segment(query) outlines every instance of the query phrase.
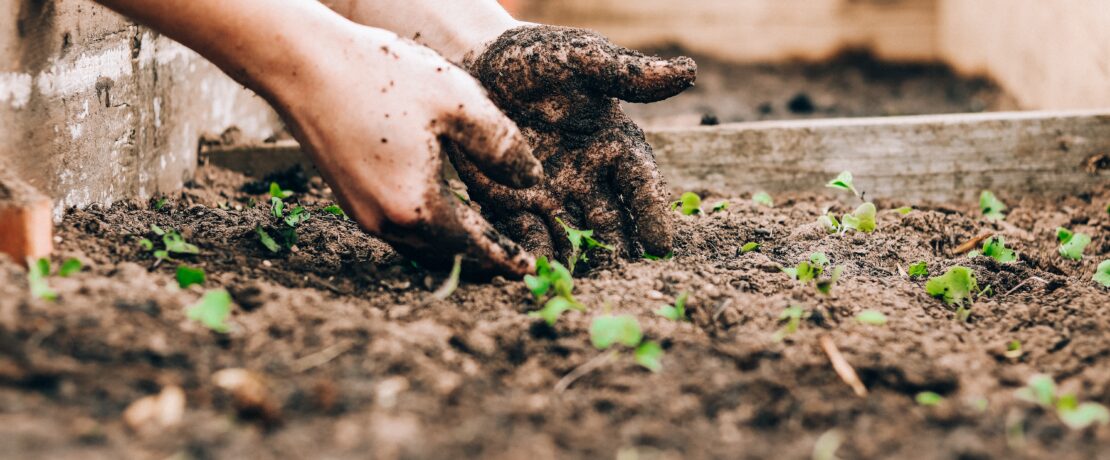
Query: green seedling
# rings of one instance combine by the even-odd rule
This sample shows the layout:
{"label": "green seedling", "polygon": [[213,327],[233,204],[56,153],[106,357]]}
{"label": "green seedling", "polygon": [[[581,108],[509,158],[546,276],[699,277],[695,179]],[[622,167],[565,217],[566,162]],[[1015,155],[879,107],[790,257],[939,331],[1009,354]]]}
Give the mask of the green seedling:
{"label": "green seedling", "polygon": [[852,173],[848,171],[845,171],[841,173],[834,179],[827,184],[827,187],[846,190],[851,192],[858,197],[861,196],[854,186]]}
{"label": "green seedling", "polygon": [[904,207],[896,208],[895,211],[902,215],[907,215],[913,211],[913,207],[906,206]]}
{"label": "green seedling", "polygon": [[49,259],[43,258],[37,259],[27,258],[28,270],[27,274],[29,287],[32,297],[34,298],[52,301],[56,300],[58,296],[56,292],[51,289],[47,280],[51,272],[51,267]]}
{"label": "green seedling", "polygon": [[1010,341],[1007,345],[1007,349],[1003,356],[1012,359],[1017,359],[1024,355],[1022,345],[1020,341],[1015,339]]}
{"label": "green seedling", "polygon": [[79,259],[73,258],[68,258],[63,262],[58,271],[58,275],[62,277],[68,277],[80,272],[83,268],[83,263]]}
{"label": "green seedling", "polygon": [[713,205],[711,212],[715,213],[727,210],[731,204],[727,201],[720,201]]}
{"label": "green seedling", "polygon": [[652,372],[659,372],[662,368],[661,359],[664,353],[662,348],[658,343],[651,341],[644,341],[634,351],[634,361],[638,364]]}
{"label": "green seedling", "polygon": [[670,252],[663,256],[657,256],[644,252],[642,256],[643,259],[652,261],[671,260],[673,257],[673,252]]}
{"label": "green seedling", "polygon": [[232,301],[230,294],[226,290],[220,289],[206,292],[198,302],[187,309],[187,318],[191,320],[197,321],[215,332],[224,333],[229,332],[229,327],[226,323],[231,311]]}
{"label": "green seedling", "polygon": [[293,192],[290,190],[284,190],[275,182],[271,182],[269,191],[271,198],[278,198],[279,200],[283,200],[292,196]]}
{"label": "green seedling", "polygon": [[985,190],[981,192],[980,199],[980,205],[981,213],[987,220],[992,221],[1004,220],[1005,216],[1004,212],[1008,207],[1002,202],[990,191]]}
{"label": "green seedling", "polygon": [[918,393],[915,397],[915,401],[920,405],[930,407],[936,406],[943,402],[944,398],[937,393],[930,391],[924,391]]}
{"label": "green seedling", "polygon": [[844,268],[843,266],[836,266],[830,273],[830,277],[825,279],[818,279],[815,284],[816,289],[822,294],[829,295],[832,289],[839,280],[843,272]]}
{"label": "green seedling", "polygon": [[274,253],[281,252],[282,246],[275,241],[273,237],[271,237],[261,226],[257,226],[255,230],[258,235],[261,242],[268,250]]}
{"label": "green seedling", "polygon": [[333,204],[323,208],[323,211],[330,214],[341,217],[345,220],[349,220],[348,216],[342,208],[336,204]]}
{"label": "green seedling", "polygon": [[292,227],[296,227],[300,224],[308,220],[311,216],[304,207],[298,205],[289,212],[283,219],[287,226]]}
{"label": "green seedling", "polygon": [[176,278],[180,288],[185,289],[192,285],[203,285],[206,280],[206,272],[201,268],[195,268],[184,265],[178,265],[176,273]]}
{"label": "green seedling", "polygon": [[814,280],[824,272],[824,268],[828,265],[829,261],[826,255],[820,252],[811,253],[809,260],[801,262],[794,268],[789,267],[781,269],[793,278],[798,280],[804,284]]}
{"label": "green seedling", "polygon": [[[570,310],[585,311],[585,307],[575,300],[573,296],[573,279],[570,271],[557,261],[549,261],[546,257],[542,256],[537,259],[537,275],[525,275],[524,281],[535,299],[536,304],[543,304],[541,310],[530,312],[530,316],[543,319],[550,325],[554,325],[563,312]],[[550,293],[551,297],[547,298]]]}
{"label": "green seedling", "polygon": [[277,197],[271,197],[271,214],[276,218],[282,218],[284,215],[285,202],[281,198]]}
{"label": "green seedling", "polygon": [[764,206],[770,208],[774,208],[774,203],[773,199],[769,193],[765,192],[760,192],[753,194],[752,199],[753,203]]}
{"label": "green seedling", "polygon": [[942,298],[947,305],[954,305],[960,307],[964,307],[972,301],[972,295],[980,291],[973,271],[966,267],[956,266],[951,268],[943,275],[929,279],[926,285],[926,292],[933,297]]}
{"label": "green seedling", "polygon": [[984,243],[980,254],[984,256],[990,257],[1001,263],[1011,263],[1018,259],[1016,252],[1011,249],[1006,248],[1004,239],[1001,236],[988,238]]}
{"label": "green seedling", "polygon": [[842,227],[840,222],[832,212],[827,212],[826,214],[819,217],[817,222],[830,234],[839,232]]}
{"label": "green seedling", "polygon": [[666,305],[654,311],[658,315],[673,321],[687,321],[685,305],[688,299],[688,292],[683,292],[678,295],[675,301],[674,305]]}
{"label": "green seedling", "polygon": [[432,293],[431,298],[437,300],[446,300],[456,290],[459,285],[461,276],[461,269],[463,257],[462,254],[456,254],[454,258],[453,265],[448,277],[443,284],[437,290]]}
{"label": "green seedling", "polygon": [[858,207],[853,213],[844,215],[842,221],[841,229],[848,229],[858,231],[865,233],[872,233],[876,228],[876,217],[877,211],[875,205],[869,202],[865,202]]}
{"label": "green seedling", "polygon": [[658,372],[662,369],[661,360],[664,351],[657,343],[650,341],[644,341],[642,331],[637,320],[632,315],[623,315],[615,316],[606,314],[596,317],[593,321],[590,328],[590,337],[592,345],[599,350],[605,350],[618,344],[633,348],[633,357],[635,362],[653,372]]}
{"label": "green seedling", "polygon": [[1058,249],[1059,254],[1063,257],[1072,260],[1081,260],[1085,249],[1091,241],[1090,236],[1082,233],[1075,233],[1065,228],[1061,227],[1057,229],[1057,238],[1060,245]]}
{"label": "green seedling", "polygon": [[740,248],[740,254],[744,254],[755,251],[759,249],[760,245],[761,244],[753,242],[749,242],[745,244]]}
{"label": "green seedling", "polygon": [[153,205],[153,209],[157,211],[159,211],[163,209],[167,203],[167,198],[163,198],[156,200],[154,204]]}
{"label": "green seedling", "polygon": [[529,313],[530,317],[543,319],[549,326],[553,326],[564,312],[571,310],[584,311],[585,309],[580,307],[563,297],[556,296],[549,299],[540,310],[534,311]]}
{"label": "green seedling", "polygon": [[557,217],[556,220],[563,228],[571,245],[571,253],[568,258],[568,268],[573,273],[578,262],[588,262],[588,254],[591,249],[603,249],[609,251],[613,251],[614,247],[595,240],[592,236],[594,230],[578,230],[568,225]]}
{"label": "green seedling", "polygon": [[184,237],[175,230],[166,230],[155,224],[151,224],[150,229],[154,234],[162,237],[163,249],[155,249],[155,243],[149,239],[144,238],[139,241],[140,246],[143,250],[151,252],[157,261],[155,265],[165,260],[173,260],[172,254],[185,254],[194,255],[200,252],[198,247],[185,241]]}
{"label": "green seedling", "polygon": [[911,264],[908,269],[908,274],[910,278],[918,278],[927,277],[929,274],[926,261],[921,261],[916,263]]}
{"label": "green seedling", "polygon": [[874,310],[866,310],[856,314],[856,320],[863,324],[877,326],[884,326],[887,322],[887,317],[881,312]]}
{"label": "green seedling", "polygon": [[1103,425],[1110,424],[1110,411],[1103,405],[1093,402],[1086,402],[1080,403],[1074,394],[1059,394],[1052,377],[1042,374],[1037,374],[1030,378],[1025,388],[1018,389],[1015,393],[1015,397],[1041,406],[1047,409],[1055,409],[1057,415],[1064,424],[1074,430],[1081,430],[1096,424]]}
{"label": "green seedling", "polygon": [[1100,263],[1097,268],[1092,280],[1100,284],[1106,288],[1110,288],[1110,260],[1107,260]]}
{"label": "green seedling", "polygon": [[154,247],[154,243],[149,239],[145,238],[143,238],[139,240],[139,244],[142,249],[146,251],[152,251]]}
{"label": "green seedling", "polygon": [[702,201],[700,196],[693,192],[686,192],[681,195],[679,200],[673,203],[672,202],[671,210],[679,210],[684,215],[693,215],[702,213],[701,207]]}
{"label": "green seedling", "polygon": [[783,311],[779,317],[780,322],[786,322],[772,337],[774,341],[781,342],[787,337],[795,333],[800,328],[801,322],[804,318],[808,317],[810,313],[800,306],[790,306]]}

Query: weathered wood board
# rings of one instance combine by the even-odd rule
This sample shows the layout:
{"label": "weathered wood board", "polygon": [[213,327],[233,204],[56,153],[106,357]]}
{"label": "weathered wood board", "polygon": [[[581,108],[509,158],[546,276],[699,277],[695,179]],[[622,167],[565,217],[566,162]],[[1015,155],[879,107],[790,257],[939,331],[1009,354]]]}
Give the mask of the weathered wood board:
{"label": "weathered wood board", "polygon": [[[646,135],[654,148],[660,167],[674,191],[695,190],[726,194],[766,191],[775,194],[789,191],[820,190],[827,181],[845,169],[854,172],[857,186],[870,196],[939,201],[974,199],[982,188],[1012,195],[1039,194],[1074,194],[1110,182],[1110,110],[1074,112],[1026,112],[764,122],[650,131]],[[294,141],[250,146],[214,147],[202,151],[201,160],[261,176],[298,164],[311,168]]]}

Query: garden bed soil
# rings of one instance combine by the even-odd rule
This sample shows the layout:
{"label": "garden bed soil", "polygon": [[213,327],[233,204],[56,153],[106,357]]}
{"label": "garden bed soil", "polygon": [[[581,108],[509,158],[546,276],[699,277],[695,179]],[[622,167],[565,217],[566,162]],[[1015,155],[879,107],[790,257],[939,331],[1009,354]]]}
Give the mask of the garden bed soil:
{"label": "garden bed soil", "polygon": [[[1002,111],[1019,109],[1017,101],[990,79],[959,75],[946,65],[934,63],[893,63],[881,61],[866,52],[848,51],[824,62],[804,62],[736,64],[702,56],[695,56],[698,66],[697,85],[677,97],[653,104],[625,104],[626,111],[643,127],[662,128],[722,123],[794,119],[891,116]],[[689,54],[680,49],[659,49],[652,52],[666,57]]]}
{"label": "garden bed soil", "polygon": [[[202,168],[198,181],[155,210],[151,201],[69,211],[58,229],[55,265],[68,256],[84,260],[87,269],[69,278],[50,277],[57,302],[31,299],[23,269],[8,259],[0,262],[0,454],[8,458],[622,458],[809,458],[822,434],[843,458],[1104,458],[1110,450],[1110,426],[1072,431],[1051,412],[1014,398],[1014,392],[1036,373],[1047,373],[1080,398],[1110,405],[1110,293],[1090,280],[1098,262],[1110,258],[1110,187],[1088,196],[1003,198],[1012,208],[1005,222],[994,224],[981,220],[975,203],[925,204],[879,199],[879,230],[872,234],[829,235],[813,223],[827,206],[845,212],[851,204],[829,189],[777,197],[775,209],[754,205],[747,197],[731,197],[727,212],[674,218],[678,229],[674,259],[594,268],[576,278],[577,296],[591,311],[568,313],[552,328],[526,314],[535,307],[520,281],[465,282],[446,300],[427,300],[445,275],[418,269],[344,219],[320,211],[331,199],[321,182],[284,180],[314,215],[303,226],[296,251],[275,256],[263,247],[253,229],[271,221],[266,205],[265,185],[226,171]],[[156,264],[137,242],[151,236],[150,224],[178,230],[202,251],[181,261],[208,270],[207,288],[227,288],[235,302],[228,334],[215,333],[185,317],[185,308],[200,299],[204,288],[178,289],[172,264]],[[637,316],[647,336],[667,351],[658,374],[635,365],[627,353],[607,362],[589,343],[589,321],[605,309]],[[906,266],[923,259],[934,276],[954,264],[970,266],[995,295],[975,302],[968,323],[902,273]],[[129,429],[122,414],[132,402],[174,386],[184,389],[186,408],[177,426],[161,427],[151,421]],[[798,263],[819,250],[846,271],[829,297],[788,277],[779,268]],[[1009,265],[951,254],[953,248],[985,230],[997,230],[1021,256]],[[254,403],[233,400],[213,383],[213,374],[229,367],[250,370],[267,389]],[[1055,229],[1062,225],[1094,237],[1081,262],[1066,261],[1056,254]],[[835,372],[819,341],[829,337],[869,390],[860,398]],[[689,292],[690,322],[672,322],[652,313],[684,291]],[[776,342],[782,311],[793,304],[812,312],[796,333]],[[862,325],[853,316],[866,309],[880,310],[889,320],[885,326]],[[945,397],[936,407],[920,406],[914,397],[925,390]],[[585,364],[594,368],[557,392],[559,381]],[[1004,356],[1011,340],[1022,342],[1021,357]],[[739,255],[738,247],[751,240],[762,245],[757,251]],[[890,209],[905,204],[918,208],[904,216]]]}

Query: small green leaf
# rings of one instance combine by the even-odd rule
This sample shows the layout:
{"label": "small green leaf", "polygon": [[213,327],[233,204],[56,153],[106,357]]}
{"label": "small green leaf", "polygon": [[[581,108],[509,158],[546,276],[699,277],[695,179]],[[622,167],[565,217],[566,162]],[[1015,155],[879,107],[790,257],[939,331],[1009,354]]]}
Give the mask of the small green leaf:
{"label": "small green leaf", "polygon": [[1110,258],[1100,263],[1097,268],[1092,280],[1100,284],[1106,288],[1110,288]]}
{"label": "small green leaf", "polygon": [[1063,257],[1072,260],[1082,260],[1084,249],[1090,244],[1091,239],[1088,235],[1081,233],[1075,233],[1062,227],[1057,229],[1057,240],[1061,243],[1058,249],[1059,254]]}
{"label": "small green leaf", "polygon": [[206,272],[201,268],[195,268],[184,265],[178,265],[176,273],[176,279],[182,289],[187,288],[192,285],[203,285],[206,280]]}
{"label": "small green leaf", "polygon": [[835,233],[841,229],[841,223],[837,219],[834,214],[830,212],[826,214],[819,217],[817,223],[829,233]]}
{"label": "small green leaf", "polygon": [[727,201],[720,201],[714,204],[712,208],[712,212],[715,213],[723,211],[728,209],[731,204]]}
{"label": "small green leaf", "polygon": [[962,305],[966,302],[970,302],[972,294],[979,291],[973,271],[966,267],[956,266],[951,268],[943,275],[929,279],[926,285],[926,291],[930,296],[942,298],[947,305]]}
{"label": "small green leaf", "polygon": [[753,195],[752,198],[753,203],[764,206],[770,208],[774,208],[774,203],[773,199],[769,193],[765,192],[758,192]]}
{"label": "small green leaf", "polygon": [[32,297],[34,298],[52,301],[56,300],[58,296],[56,292],[51,289],[46,279],[50,275],[51,269],[49,260],[45,258],[36,259],[27,258],[28,270],[27,274],[29,289]]}
{"label": "small green leaf", "polygon": [[856,320],[863,324],[879,326],[885,325],[887,321],[886,316],[881,312],[874,310],[865,310],[856,315]]}
{"label": "small green leaf", "polygon": [[906,207],[902,207],[895,209],[895,211],[902,215],[907,215],[913,211],[913,208],[908,206],[904,206]]}
{"label": "small green leaf", "polygon": [[598,248],[610,251],[615,249],[611,246],[600,242],[592,238],[593,230],[580,230],[573,228],[564,222],[559,218],[555,219],[563,228],[572,247],[571,253],[568,259],[568,268],[573,272],[577,263],[581,261],[588,261],[588,252],[592,249]]}
{"label": "small green leaf", "polygon": [[981,254],[992,258],[1001,263],[1009,263],[1017,260],[1016,252],[1010,249],[1006,248],[1004,239],[1001,236],[988,238],[984,243]]}
{"label": "small green leaf", "polygon": [[270,194],[272,198],[284,199],[292,196],[293,192],[288,190],[284,190],[275,182],[271,182],[270,187]]}
{"label": "small green leaf", "polygon": [[843,266],[836,266],[831,272],[831,276],[826,279],[818,280],[815,284],[816,289],[822,294],[829,295],[832,289],[839,280],[843,272],[844,268]]}
{"label": "small green leaf", "polygon": [[155,224],[151,224],[150,229],[157,235],[162,236],[166,234],[165,230],[163,229],[159,226]]}
{"label": "small green leaf", "polygon": [[842,224],[844,228],[859,231],[865,233],[871,233],[877,228],[876,219],[877,209],[873,203],[867,202],[860,205],[853,213],[844,215],[842,219]]}
{"label": "small green leaf", "polygon": [[828,265],[830,261],[825,253],[821,252],[815,252],[811,254],[809,260],[815,265],[819,267],[823,268]]}
{"label": "small green leaf", "polygon": [[781,270],[793,279],[798,279],[798,271],[796,267],[785,267]]}
{"label": "small green leaf", "polygon": [[1020,341],[1015,339],[1010,341],[1007,345],[1007,349],[1003,356],[1012,359],[1017,359],[1021,357],[1023,353],[1022,345]]}
{"label": "small green leaf", "polygon": [[1004,212],[1008,207],[1002,202],[990,191],[985,190],[981,192],[980,199],[980,207],[982,215],[991,221],[1003,220],[1005,216]]}
{"label": "small green leaf", "polygon": [[220,289],[206,292],[198,302],[187,309],[187,317],[192,320],[197,321],[212,330],[217,332],[224,333],[228,332],[229,328],[226,322],[231,312],[232,300],[230,295],[226,290]]}
{"label": "small green leaf", "polygon": [[688,292],[681,292],[677,298],[674,305],[666,305],[654,311],[658,315],[673,321],[687,321],[685,304],[688,298]]}
{"label": "small green leaf", "polygon": [[139,242],[140,247],[146,251],[150,251],[153,250],[154,244],[152,241],[146,238],[142,238]]}
{"label": "small green leaf", "polygon": [[1030,378],[1025,387],[1018,389],[1015,393],[1015,397],[1030,402],[1046,407],[1052,407],[1056,398],[1056,388],[1054,380],[1050,376],[1043,374],[1036,374]]}
{"label": "small green leaf", "polygon": [[685,192],[680,197],[679,201],[677,202],[677,206],[672,206],[676,209],[679,209],[682,214],[687,216],[702,213],[701,207],[702,201],[699,195],[693,192]]}
{"label": "small green leaf", "polygon": [[637,346],[634,352],[634,359],[636,363],[653,372],[659,372],[662,368],[661,359],[664,353],[662,347],[654,341],[646,341]]}
{"label": "small green leaf", "polygon": [[652,261],[671,260],[673,257],[673,252],[670,252],[663,256],[657,256],[644,252],[642,256],[644,259]]}
{"label": "small green leaf", "polygon": [[857,196],[860,195],[854,186],[852,173],[848,171],[845,171],[841,173],[834,179],[827,184],[827,187],[850,191]]}
{"label": "small green leaf", "polygon": [[333,215],[342,217],[345,220],[349,220],[348,216],[342,208],[336,204],[333,204],[323,208],[323,211]]}
{"label": "small green leaf", "polygon": [[161,198],[156,201],[153,206],[153,210],[159,211],[163,209],[167,202],[167,198]]}
{"label": "small green leaf", "polygon": [[282,218],[284,215],[285,202],[281,198],[275,197],[271,197],[271,214],[276,218]]}
{"label": "small green leaf", "polygon": [[819,266],[803,261],[797,265],[795,273],[798,280],[803,283],[807,283],[817,278],[821,274],[823,269]]}
{"label": "small green leaf", "polygon": [[752,242],[748,242],[741,247],[741,254],[745,254],[750,252],[755,251],[760,247],[759,243]]}
{"label": "small green leaf", "polygon": [[75,258],[67,258],[62,264],[58,271],[59,276],[64,277],[68,277],[72,275],[80,272],[83,268],[83,263],[79,259]]}
{"label": "small green leaf", "polygon": [[158,250],[153,252],[154,257],[159,260],[169,260],[173,259],[170,256],[168,251],[164,250]]}
{"label": "small green leaf", "polygon": [[926,262],[925,261],[921,261],[916,263],[911,264],[908,269],[908,273],[911,278],[916,278],[925,277],[929,274]]}
{"label": "small green leaf", "polygon": [[1101,425],[1105,425],[1110,424],[1110,411],[1104,406],[1100,404],[1092,402],[1084,402],[1073,408],[1066,408],[1058,409],[1058,415],[1063,423],[1073,430],[1081,430],[1096,424]]}
{"label": "small green leaf", "polygon": [[258,235],[262,244],[271,252],[274,253],[280,252],[282,248],[261,226],[255,228]]}
{"label": "small green leaf", "polygon": [[199,249],[197,246],[187,243],[179,233],[175,231],[167,231],[163,237],[163,241],[166,251],[170,253],[183,254],[199,254]]}
{"label": "small green leaf", "polygon": [[561,314],[568,310],[574,309],[573,303],[564,297],[557,296],[549,299],[541,310],[530,312],[529,316],[543,319],[549,325],[553,326],[557,321]]}
{"label": "small green leaf", "polygon": [[290,227],[295,227],[309,219],[311,215],[303,207],[298,205],[290,211],[288,215],[284,219],[285,223]]}
{"label": "small green leaf", "polygon": [[638,321],[633,317],[629,315],[614,316],[610,315],[603,315],[595,318],[590,329],[591,344],[600,350],[605,350],[617,343],[632,347],[636,346],[642,341],[642,333]]}
{"label": "small green leaf", "polygon": [[800,306],[790,306],[783,311],[779,317],[779,321],[784,321],[787,323],[775,333],[772,337],[775,342],[780,342],[788,336],[793,334],[799,329],[802,319],[808,315],[805,309]]}
{"label": "small green leaf", "polygon": [[945,399],[940,395],[931,391],[924,391],[918,393],[915,397],[916,402],[920,405],[930,407],[939,405]]}

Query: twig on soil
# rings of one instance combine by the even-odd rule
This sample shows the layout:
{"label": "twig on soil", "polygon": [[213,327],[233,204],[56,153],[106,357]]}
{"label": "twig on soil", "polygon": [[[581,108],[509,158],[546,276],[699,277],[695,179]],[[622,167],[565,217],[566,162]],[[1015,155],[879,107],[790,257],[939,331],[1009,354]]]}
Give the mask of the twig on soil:
{"label": "twig on soil", "polygon": [[953,251],[954,254],[962,254],[970,251],[976,247],[985,240],[993,236],[996,232],[988,230],[983,232],[966,242],[957,247]]}
{"label": "twig on soil", "polygon": [[353,343],[348,340],[343,340],[315,353],[300,358],[293,362],[291,367],[294,373],[301,373],[320,366],[329,362],[341,355],[353,347]]}
{"label": "twig on soil", "polygon": [[603,366],[616,357],[618,351],[612,350],[592,358],[588,361],[574,369],[569,373],[557,382],[553,388],[556,394],[560,394],[570,387],[576,380]]}
{"label": "twig on soil", "polygon": [[1023,281],[1016,286],[1005,293],[1002,297],[1006,297],[1008,296],[1027,284],[1032,281],[1036,281],[1044,284],[1048,284],[1048,281],[1042,278],[1034,276],[1027,279]]}
{"label": "twig on soil", "polygon": [[819,338],[820,345],[830,360],[835,371],[842,380],[851,387],[857,396],[862,397],[866,397],[868,393],[867,389],[858,376],[854,369],[843,356],[829,335],[824,335]]}

